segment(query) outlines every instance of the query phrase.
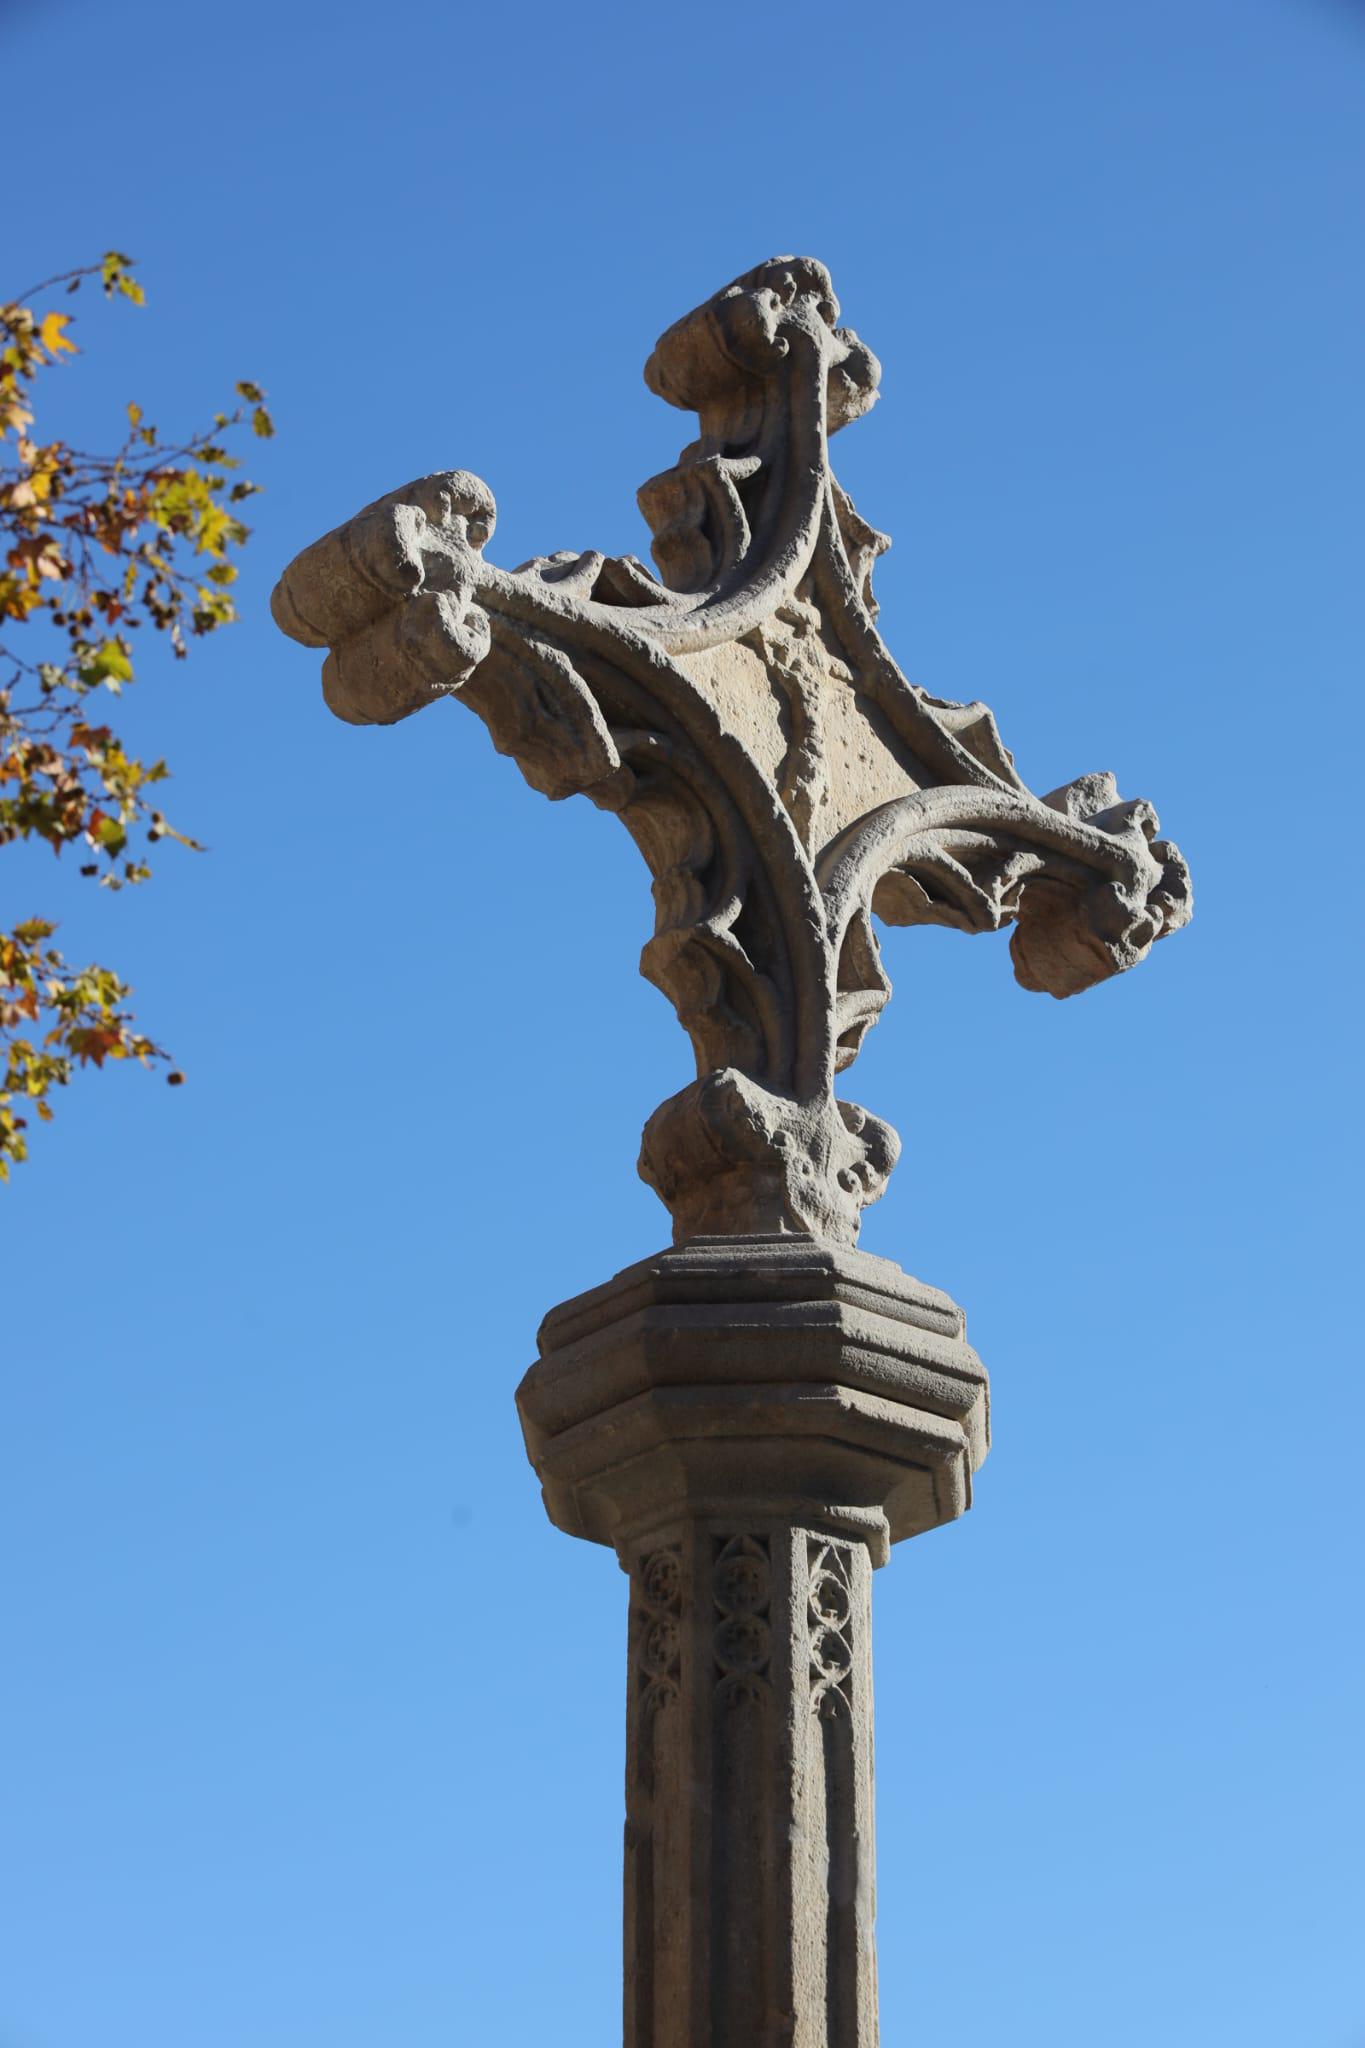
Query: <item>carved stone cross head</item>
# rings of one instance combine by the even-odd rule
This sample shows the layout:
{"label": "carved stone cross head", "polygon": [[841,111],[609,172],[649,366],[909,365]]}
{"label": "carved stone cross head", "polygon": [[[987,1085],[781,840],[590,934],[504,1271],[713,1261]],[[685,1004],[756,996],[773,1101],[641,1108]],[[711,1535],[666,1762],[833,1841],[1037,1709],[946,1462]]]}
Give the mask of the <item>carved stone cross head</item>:
{"label": "carved stone cross head", "polygon": [[698,1078],[654,1112],[645,1129],[639,1170],[672,1211],[675,1237],[800,1232],[853,1245],[863,1206],[881,1194],[900,1147],[891,1127],[833,1091],[891,993],[870,919],[990,932],[1011,921],[1014,970],[1023,987],[1065,998],[1135,964],[1191,915],[1188,869],[1144,800],[1120,800],[1112,775],[1088,774],[1040,798],[1023,785],[986,706],[935,699],[906,680],[877,634],[871,572],[888,539],[862,520],[829,468],[828,438],[875,403],[880,364],[840,317],[828,271],[812,259],[780,257],[751,270],[665,332],[645,367],[651,390],[700,420],[700,436],[638,493],[659,575],[631,556],[559,552],[506,572],[484,560],[496,513],[490,490],[467,471],[436,472],[387,495],[305,550],[283,574],[272,601],[277,624],[304,645],[327,649],[322,686],[332,711],[353,723],[392,723],[449,694],[475,710],[533,787],[554,799],[580,793],[623,819],[652,872],[657,921],[641,969],[671,999],[695,1049]]}

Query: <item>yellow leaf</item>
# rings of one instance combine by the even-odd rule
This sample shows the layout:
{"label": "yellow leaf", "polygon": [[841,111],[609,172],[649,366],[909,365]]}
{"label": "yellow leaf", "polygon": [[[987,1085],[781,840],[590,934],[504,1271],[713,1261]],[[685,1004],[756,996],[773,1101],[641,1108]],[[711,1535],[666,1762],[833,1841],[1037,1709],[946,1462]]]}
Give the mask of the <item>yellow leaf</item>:
{"label": "yellow leaf", "polygon": [[75,344],[69,340],[63,331],[69,324],[69,316],[55,311],[48,311],[39,327],[39,339],[43,347],[54,357],[61,351],[76,353]]}

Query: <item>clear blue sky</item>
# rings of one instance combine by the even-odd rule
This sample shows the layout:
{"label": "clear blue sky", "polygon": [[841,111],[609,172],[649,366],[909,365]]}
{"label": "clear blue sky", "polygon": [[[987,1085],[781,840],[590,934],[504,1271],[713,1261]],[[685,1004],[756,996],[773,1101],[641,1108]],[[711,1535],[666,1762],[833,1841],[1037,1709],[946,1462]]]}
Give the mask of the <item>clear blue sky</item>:
{"label": "clear blue sky", "polygon": [[240,375],[266,383],[279,419],[241,586],[244,621],[178,671],[149,657],[127,723],[174,766],[173,813],[213,851],[167,855],[152,887],[111,901],[39,855],[5,854],[0,919],[55,910],[70,953],[117,960],[190,1085],[121,1072],[74,1086],[4,1200],[2,2048],[602,2048],[618,2037],[624,1584],[612,1557],[551,1531],[523,1453],[511,1399],[544,1309],[665,1241],[668,1219],[632,1171],[641,1121],[691,1071],[684,1037],[634,965],[650,924],[646,873],[610,819],[533,795],[461,708],[442,703],[393,731],[348,730],[324,713],[314,660],[270,628],[268,588],[298,546],[414,473],[467,465],[497,493],[499,562],[566,545],[643,549],[632,493],[689,434],[639,379],[657,331],[735,273],[778,249],[819,255],[885,370],[882,404],[835,444],[840,477],[896,546],[878,572],[886,635],[909,674],[943,696],[987,698],[1036,788],[1105,766],[1156,805],[1195,869],[1197,921],[1135,974],[1062,1006],[1017,989],[1001,941],[897,932],[887,947],[898,996],[859,1064],[857,1097],[901,1128],[906,1157],[863,1242],[956,1294],[994,1378],[996,1442],[968,1519],[898,1552],[876,1583],[881,1957],[885,2040],[984,2048],[1360,2048],[1363,2043],[1359,915],[1365,9],[1319,0],[1043,0],[649,7],[76,4],[0,10],[0,50],[25,157],[7,205],[6,290],[117,245],[140,259],[148,310],[86,302],[50,426],[92,439],[136,396],[165,424],[199,421]]}

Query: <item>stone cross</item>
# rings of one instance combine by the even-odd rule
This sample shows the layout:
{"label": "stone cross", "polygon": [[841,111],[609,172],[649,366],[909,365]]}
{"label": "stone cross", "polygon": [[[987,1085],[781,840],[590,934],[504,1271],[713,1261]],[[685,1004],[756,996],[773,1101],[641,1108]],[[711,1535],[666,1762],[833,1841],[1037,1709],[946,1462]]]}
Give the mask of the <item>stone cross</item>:
{"label": "stone cross", "polygon": [[674,1246],[548,1314],[518,1401],[528,1449],[557,1527],[614,1548],[630,1579],[625,1920],[625,2048],[873,2048],[876,2038],[869,1576],[895,1542],[961,1515],[988,1444],[987,1378],[952,1300],[855,1247],[862,1208],[881,1194],[900,1149],[891,1126],[834,1091],[891,994],[871,919],[985,932],[1011,924],[1014,970],[1023,987],[1065,998],[1135,964],[1191,915],[1188,870],[1146,801],[1121,799],[1110,774],[1088,774],[1040,798],[1023,785],[987,707],[935,699],[907,681],[878,635],[871,573],[888,540],[862,519],[830,470],[828,439],[876,401],[880,364],[840,317],[828,271],[814,260],[779,257],[747,273],[664,333],[645,367],[651,391],[699,419],[700,435],[639,492],[658,576],[634,557],[560,551],[507,572],[484,559],[496,512],[488,487],[463,470],[429,474],[379,500],[303,552],[280,578],[272,610],[286,634],[326,653],[322,689],[335,714],[357,724],[394,722],[447,695],[473,708],[534,788],[555,799],[581,793],[622,820],[650,866],[657,918],[641,969],[671,1000],[696,1053],[697,1078],[647,1120],[638,1170],[672,1212]]}

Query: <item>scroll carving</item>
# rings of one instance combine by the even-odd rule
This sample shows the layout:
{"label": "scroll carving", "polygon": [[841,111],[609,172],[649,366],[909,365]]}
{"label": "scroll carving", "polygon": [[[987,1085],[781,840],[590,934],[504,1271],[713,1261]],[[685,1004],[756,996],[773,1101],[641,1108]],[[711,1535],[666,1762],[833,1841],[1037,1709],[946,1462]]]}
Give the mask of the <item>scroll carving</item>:
{"label": "scroll carving", "polygon": [[809,1582],[808,1599],[808,1627],[812,1710],[824,1719],[833,1719],[851,1711],[853,1705],[854,1629],[854,1596],[847,1553],[843,1546],[811,1538],[808,1543]]}
{"label": "scroll carving", "polygon": [[682,1585],[681,1558],[678,1548],[662,1548],[641,1561],[638,1577],[638,1605],[635,1659],[635,1680],[646,1720],[677,1701],[680,1676],[681,1648],[680,1618]]}
{"label": "scroll carving", "polygon": [[712,2039],[736,2044],[762,2041],[777,2003],[777,1893],[775,1860],[761,1851],[773,1839],[778,1817],[777,1699],[772,1674],[774,1648],[771,1615],[773,1564],[770,1538],[741,1535],[711,1538],[711,1641],[715,1679],[711,1735],[712,1776],[710,1865],[714,1910],[710,1965]]}
{"label": "scroll carving", "polygon": [[631,1578],[625,1903],[627,1926],[627,1993],[633,2009],[626,2033],[632,2048],[657,2048],[656,2013],[676,2008],[685,1998],[689,1961],[667,1908],[668,1890],[679,1854],[677,1834],[684,1800],[685,1767],[681,1709],[684,1578],[682,1552],[678,1545],[663,1545],[635,1559]]}
{"label": "scroll carving", "polygon": [[807,1720],[807,1785],[825,1840],[827,1882],[813,1903],[823,1918],[823,1940],[813,1929],[814,1945],[823,1957],[824,2040],[875,2043],[877,2032],[871,1885],[871,1700],[856,1694],[859,1660],[866,1670],[867,1599],[848,1545],[807,1537],[807,1613],[810,1711]]}
{"label": "scroll carving", "polygon": [[938,700],[906,680],[877,633],[871,574],[888,540],[861,518],[830,472],[828,437],[871,409],[881,373],[875,356],[840,319],[828,271],[810,259],[776,258],[741,277],[662,336],[644,372],[654,393],[699,418],[700,435],[639,492],[658,575],[631,556],[559,552],[505,572],[484,559],[496,512],[488,487],[464,471],[437,472],[386,496],[300,554],[272,600],[277,623],[296,640],[328,651],[322,679],[330,708],[352,723],[391,723],[451,694],[475,710],[533,787],[556,800],[578,793],[622,818],[653,874],[656,924],[641,969],[671,1000],[694,1048],[698,1076],[646,1124],[639,1170],[672,1210],[676,1234],[804,1231],[853,1244],[862,1208],[881,1193],[900,1148],[891,1127],[833,1091],[890,994],[871,919],[989,932],[1011,923],[1014,970],[1023,987],[1065,998],[1134,965],[1191,915],[1189,872],[1147,803],[1122,800],[1110,775],[1086,775],[1041,799],[1024,786],[985,706]]}
{"label": "scroll carving", "polygon": [[770,1613],[772,1582],[770,1550],[766,1538],[738,1537],[717,1541],[712,1578],[713,1608],[713,1648],[719,1700],[726,1705],[766,1702],[772,1695],[768,1673],[773,1649]]}

